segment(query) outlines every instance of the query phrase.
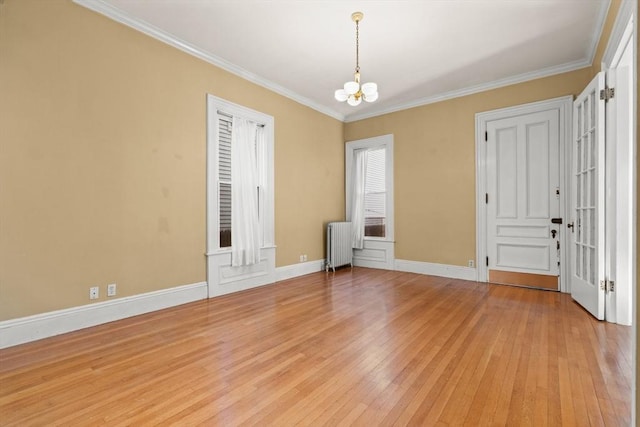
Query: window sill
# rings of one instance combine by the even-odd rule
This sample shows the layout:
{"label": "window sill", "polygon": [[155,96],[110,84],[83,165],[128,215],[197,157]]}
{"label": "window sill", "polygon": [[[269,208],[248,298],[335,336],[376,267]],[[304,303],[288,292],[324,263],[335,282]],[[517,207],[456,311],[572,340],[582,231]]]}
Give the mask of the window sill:
{"label": "window sill", "polygon": [[[232,250],[231,248],[223,248],[225,249],[221,249],[211,252],[209,252],[205,253],[205,256],[212,256],[224,254],[229,254],[233,251]],[[260,249],[264,249],[266,250],[271,249],[275,249],[278,247],[275,245],[268,245],[260,248]]]}
{"label": "window sill", "polygon": [[393,240],[386,238],[367,237],[364,237],[365,242],[366,241],[379,242],[384,242],[395,243],[395,240]]}

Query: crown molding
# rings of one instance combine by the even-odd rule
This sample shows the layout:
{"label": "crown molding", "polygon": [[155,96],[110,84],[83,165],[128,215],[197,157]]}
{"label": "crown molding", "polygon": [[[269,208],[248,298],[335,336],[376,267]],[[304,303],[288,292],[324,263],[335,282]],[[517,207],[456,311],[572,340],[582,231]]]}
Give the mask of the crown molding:
{"label": "crown molding", "polygon": [[568,72],[591,66],[590,62],[586,60],[581,60],[518,75],[497,80],[491,82],[459,89],[401,104],[361,114],[348,115],[344,121],[347,123],[413,108],[457,98],[512,85]]}
{"label": "crown molding", "polygon": [[602,70],[606,69],[610,67],[613,61],[620,43],[625,36],[625,32],[628,30],[631,19],[633,19],[633,0],[624,0],[621,4],[604,53],[602,59]]}
{"label": "crown molding", "polygon": [[599,11],[596,23],[596,31],[593,33],[588,52],[587,56],[589,60],[590,65],[592,65],[596,55],[598,45],[603,33],[607,15],[609,10],[611,6],[611,0],[602,3]]}
{"label": "crown molding", "polygon": [[344,121],[345,116],[337,112],[266,79],[199,48],[196,46],[142,20],[134,17],[124,11],[109,4],[102,0],[72,0],[77,4],[107,17],[115,21],[130,27],[169,45],[249,81],[290,99],[340,121]]}

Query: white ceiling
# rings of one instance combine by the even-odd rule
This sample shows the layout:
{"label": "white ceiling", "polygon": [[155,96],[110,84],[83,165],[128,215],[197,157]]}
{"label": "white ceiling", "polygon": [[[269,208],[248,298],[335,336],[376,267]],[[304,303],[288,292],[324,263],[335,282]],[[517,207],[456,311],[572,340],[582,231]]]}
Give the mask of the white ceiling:
{"label": "white ceiling", "polygon": [[[74,0],[79,3],[322,112],[345,121],[355,120],[591,65],[610,0],[222,0]],[[380,98],[374,103],[363,103],[356,107],[334,101],[333,92],[353,77],[355,62],[355,24],[350,20],[353,11],[363,11],[364,18],[360,25],[360,65],[363,82],[372,81],[378,83]]]}

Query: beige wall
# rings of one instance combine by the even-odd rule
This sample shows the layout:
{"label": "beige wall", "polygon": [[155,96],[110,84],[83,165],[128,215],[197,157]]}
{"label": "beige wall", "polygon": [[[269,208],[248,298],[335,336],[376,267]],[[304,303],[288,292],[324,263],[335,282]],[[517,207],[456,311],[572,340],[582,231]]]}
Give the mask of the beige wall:
{"label": "beige wall", "polygon": [[394,134],[395,178],[395,210],[396,258],[408,260],[466,266],[468,261],[475,258],[476,215],[475,208],[475,113],[568,95],[578,94],[591,79],[591,68],[580,70],[446,101],[423,106],[351,123],[345,124],[345,140],[350,141],[385,134]]}
{"label": "beige wall", "polygon": [[0,6],[0,320],[86,304],[90,285],[100,285],[104,295],[106,283],[117,282],[119,297],[205,281],[206,175],[206,93],[211,94],[275,116],[275,179],[277,266],[294,264],[304,252],[310,260],[323,259],[323,223],[344,216],[343,127],[342,123],[226,72],[66,0],[5,0]]}

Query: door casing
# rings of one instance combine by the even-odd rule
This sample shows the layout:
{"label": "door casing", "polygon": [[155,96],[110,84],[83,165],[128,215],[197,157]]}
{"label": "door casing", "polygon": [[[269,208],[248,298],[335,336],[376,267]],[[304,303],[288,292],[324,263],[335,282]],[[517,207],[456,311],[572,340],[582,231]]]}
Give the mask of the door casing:
{"label": "door casing", "polygon": [[[607,202],[607,277],[615,282],[615,292],[606,294],[605,320],[625,325],[631,325],[633,316],[633,284],[637,275],[634,255],[636,246],[633,222],[636,190],[634,185],[635,181],[634,149],[632,127],[632,100],[633,89],[626,83],[636,72],[632,57],[629,70],[620,70],[623,54],[633,55],[633,20],[629,11],[622,8],[603,58],[602,68],[606,73],[606,84],[616,90],[615,97],[607,102],[605,118],[606,126],[607,153],[606,166],[609,198]],[[626,235],[623,230],[629,230]]]}
{"label": "door casing", "polygon": [[[571,96],[567,96],[479,113],[475,115],[476,121],[476,236],[477,282],[488,282],[488,270],[485,261],[488,254],[487,247],[487,206],[485,202],[485,195],[487,191],[487,183],[486,174],[487,170],[485,134],[488,122],[506,118],[549,110],[557,110],[559,115],[560,175],[561,207],[560,205],[562,217],[566,219],[569,212],[569,184],[570,184],[568,163],[570,156],[571,127],[573,100]],[[561,246],[560,263],[560,292],[569,292],[569,278],[568,273],[570,249],[567,238],[566,227],[563,223],[559,230]]]}

